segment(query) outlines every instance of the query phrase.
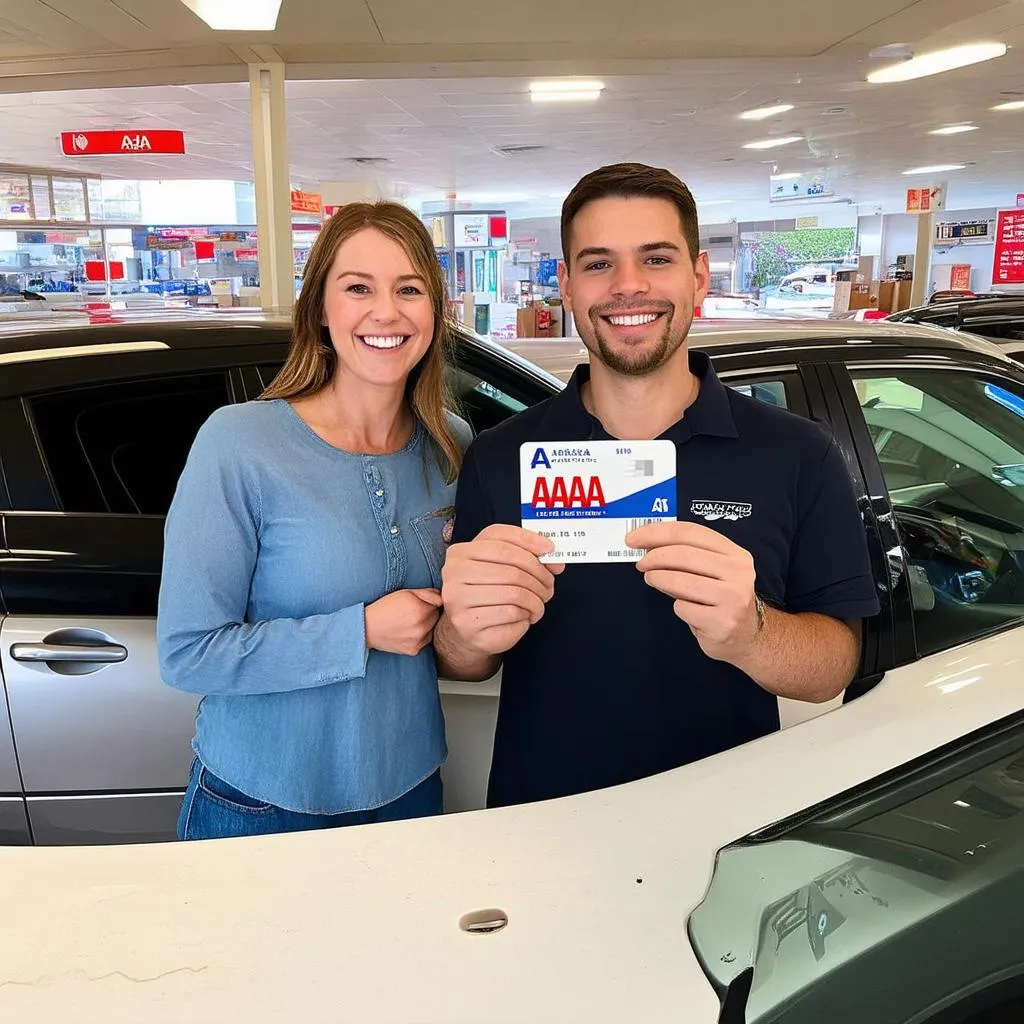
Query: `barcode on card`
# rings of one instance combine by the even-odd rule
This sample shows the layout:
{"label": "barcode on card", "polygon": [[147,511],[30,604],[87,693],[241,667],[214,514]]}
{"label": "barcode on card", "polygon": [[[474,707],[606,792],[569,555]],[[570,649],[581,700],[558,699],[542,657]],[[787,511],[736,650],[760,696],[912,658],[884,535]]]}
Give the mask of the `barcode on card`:
{"label": "barcode on card", "polygon": [[627,533],[631,532],[634,530],[647,526],[661,523],[664,519],[656,518],[647,518],[645,519],[632,519],[628,522],[630,523]]}

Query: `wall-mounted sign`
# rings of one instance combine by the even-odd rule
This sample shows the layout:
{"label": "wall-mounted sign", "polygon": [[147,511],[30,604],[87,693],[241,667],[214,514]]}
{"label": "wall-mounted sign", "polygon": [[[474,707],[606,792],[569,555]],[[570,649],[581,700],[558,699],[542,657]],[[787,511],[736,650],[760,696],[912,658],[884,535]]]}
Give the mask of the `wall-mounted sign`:
{"label": "wall-mounted sign", "polygon": [[234,253],[234,257],[237,262],[258,262],[258,249],[252,248],[247,249],[237,249]]}
{"label": "wall-mounted sign", "polygon": [[774,202],[791,202],[830,197],[835,193],[822,171],[802,174],[771,175],[769,179],[769,201]]}
{"label": "wall-mounted sign", "polygon": [[175,130],[131,131],[91,131],[62,132],[60,137],[61,151],[66,156],[130,155],[135,154],[162,155],[177,155],[186,154],[184,132]]}
{"label": "wall-mounted sign", "polygon": [[148,234],[146,237],[146,248],[150,250],[180,250],[185,248],[189,244],[190,240],[186,235],[171,235],[163,234]]}
{"label": "wall-mounted sign", "polygon": [[321,215],[323,211],[323,206],[321,194],[303,192],[298,190],[291,190],[291,210],[294,212]]}
{"label": "wall-mounted sign", "polygon": [[950,287],[952,290],[967,291],[971,289],[972,266],[969,264],[955,264],[951,266],[950,279]]}
{"label": "wall-mounted sign", "polygon": [[939,243],[954,241],[958,241],[966,243],[990,243],[994,240],[995,221],[986,219],[977,221],[938,222],[935,226],[935,240]]}
{"label": "wall-mounted sign", "polygon": [[795,218],[795,230],[801,230],[818,229],[820,221],[816,215],[811,217],[801,217]]}
{"label": "wall-mounted sign", "polygon": [[488,246],[490,239],[488,229],[488,218],[486,214],[478,215],[474,214],[466,215],[455,214],[454,219],[454,244],[456,248],[477,247]]}
{"label": "wall-mounted sign", "polygon": [[947,188],[945,183],[941,183],[930,186],[908,189],[906,195],[906,213],[916,215],[937,212],[945,209]]}
{"label": "wall-mounted sign", "polygon": [[996,232],[994,256],[993,284],[1024,284],[1024,210],[1005,210],[999,212]]}

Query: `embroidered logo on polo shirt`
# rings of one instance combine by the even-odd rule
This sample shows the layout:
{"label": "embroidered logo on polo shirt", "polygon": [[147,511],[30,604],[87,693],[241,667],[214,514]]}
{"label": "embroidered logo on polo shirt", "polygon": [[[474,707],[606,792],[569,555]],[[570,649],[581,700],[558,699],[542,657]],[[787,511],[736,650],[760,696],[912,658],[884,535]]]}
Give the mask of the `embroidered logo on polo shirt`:
{"label": "embroidered logo on polo shirt", "polygon": [[713,500],[695,500],[691,503],[690,510],[691,514],[706,521],[711,522],[724,519],[734,521],[750,517],[753,508],[750,503]]}

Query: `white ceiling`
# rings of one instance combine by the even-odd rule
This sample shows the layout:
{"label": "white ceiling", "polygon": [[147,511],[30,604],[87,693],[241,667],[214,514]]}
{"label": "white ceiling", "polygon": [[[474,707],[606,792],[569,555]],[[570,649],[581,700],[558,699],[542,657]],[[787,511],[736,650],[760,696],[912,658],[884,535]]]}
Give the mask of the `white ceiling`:
{"label": "white ceiling", "polygon": [[[948,176],[953,208],[1009,204],[1024,187],[1024,113],[994,113],[989,107],[1024,90],[1024,2],[1020,0],[864,0],[843,6],[803,0],[721,0],[713,6],[684,0],[639,0],[630,7],[615,0],[524,0],[477,10],[449,5],[447,14],[417,0],[336,0],[331,5],[285,0],[277,32],[252,35],[214,33],[175,0],[6,0],[0,4],[0,162],[46,167],[76,167],[115,177],[248,179],[252,174],[246,59],[279,56],[287,62],[288,140],[293,179],[307,188],[329,180],[373,181],[412,199],[440,199],[450,190],[477,202],[525,203],[538,212],[555,212],[560,198],[581,174],[602,163],[630,159],[672,167],[707,205],[704,220],[767,216],[767,176],[774,158],[782,171],[827,169],[840,195],[866,208],[900,209],[910,166],[951,161],[973,165]],[[873,46],[908,43],[918,50],[974,39],[997,39],[1012,45],[1007,56],[987,64],[902,85],[872,86],[865,82]],[[177,127],[186,131],[187,157],[62,158],[55,143],[60,130]],[[607,84],[601,99],[591,104],[532,104],[526,86],[538,74],[595,74]],[[756,125],[738,120],[740,110],[775,100],[796,104],[795,111]],[[773,134],[802,134],[807,141],[769,152],[744,151],[742,143]],[[955,137],[929,136],[928,129],[972,119],[982,130]],[[539,152],[508,158],[495,147],[541,145]],[[351,157],[387,157],[380,167],[362,168]]]}

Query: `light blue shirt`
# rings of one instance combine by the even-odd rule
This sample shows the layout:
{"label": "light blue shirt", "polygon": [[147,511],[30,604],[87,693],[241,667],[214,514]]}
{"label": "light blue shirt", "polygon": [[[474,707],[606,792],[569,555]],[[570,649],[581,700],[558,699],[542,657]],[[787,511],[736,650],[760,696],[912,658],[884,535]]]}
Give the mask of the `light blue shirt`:
{"label": "light blue shirt", "polygon": [[[333,813],[374,808],[398,798],[434,772],[447,756],[433,647],[413,657],[366,650],[364,608],[395,589],[440,587],[448,521],[453,513],[455,486],[446,484],[430,452],[428,435],[419,423],[407,447],[389,455],[355,455],[333,447],[315,434],[283,399],[226,406],[213,414],[198,433],[167,516],[157,632],[162,679],[177,689],[202,695],[192,748],[211,772],[250,797],[303,813]],[[471,438],[468,424],[453,415],[449,418],[463,448]]]}

